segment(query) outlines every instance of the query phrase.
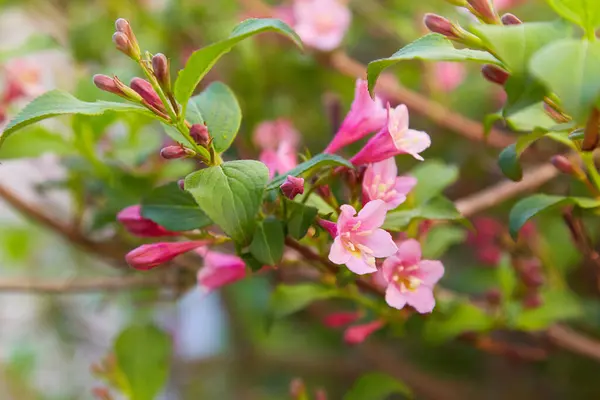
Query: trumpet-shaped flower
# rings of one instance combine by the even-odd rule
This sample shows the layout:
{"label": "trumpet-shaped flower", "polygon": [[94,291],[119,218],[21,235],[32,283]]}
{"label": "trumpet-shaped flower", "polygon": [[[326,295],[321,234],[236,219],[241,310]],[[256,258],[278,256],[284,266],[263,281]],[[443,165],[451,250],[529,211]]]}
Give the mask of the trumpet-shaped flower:
{"label": "trumpet-shaped flower", "polygon": [[127,263],[134,268],[140,270],[149,270],[169,261],[182,254],[190,251],[202,246],[205,246],[210,242],[206,241],[190,241],[186,242],[162,242],[142,245],[131,251],[125,256]]}
{"label": "trumpet-shaped flower", "polygon": [[178,233],[170,231],[166,229],[149,219],[142,217],[141,212],[141,205],[132,205],[120,211],[117,215],[117,220],[132,234],[141,237],[152,237],[171,236],[178,235]]}
{"label": "trumpet-shaped flower", "polygon": [[413,189],[417,182],[416,178],[408,176],[397,176],[397,166],[393,157],[373,164],[369,164],[365,172],[362,185],[363,199],[365,203],[372,200],[383,200],[386,204],[388,211],[396,208],[406,200],[406,195]]}
{"label": "trumpet-shaped flower", "polygon": [[200,287],[207,293],[208,293],[225,285],[233,283],[246,277],[246,267],[244,261],[239,257],[232,255],[208,250],[203,248],[196,251],[204,258],[204,266],[198,271],[197,280]]}

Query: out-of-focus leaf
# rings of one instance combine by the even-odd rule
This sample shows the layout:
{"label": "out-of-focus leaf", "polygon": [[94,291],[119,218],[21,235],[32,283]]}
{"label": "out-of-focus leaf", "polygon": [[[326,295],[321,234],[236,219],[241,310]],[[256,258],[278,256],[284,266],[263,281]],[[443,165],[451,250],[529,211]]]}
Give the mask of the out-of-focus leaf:
{"label": "out-of-focus leaf", "polygon": [[411,389],[404,383],[388,375],[380,373],[368,373],[368,374],[361,376],[354,384],[350,391],[344,396],[344,400],[384,400],[393,394],[400,394],[412,399],[413,395]]}
{"label": "out-of-focus leaf", "polygon": [[257,225],[250,247],[250,252],[257,260],[265,265],[274,266],[280,262],[283,255],[284,245],[284,233],[282,223],[275,219],[268,219]]}
{"label": "out-of-focus leaf", "polygon": [[434,220],[465,220],[456,208],[453,202],[442,196],[439,196],[420,206],[413,209],[393,211],[387,214],[383,228],[392,231],[404,231],[410,222],[417,219]]}
{"label": "out-of-focus leaf", "polygon": [[444,190],[458,179],[459,171],[458,167],[454,165],[450,165],[438,160],[428,160],[420,164],[411,170],[409,174],[418,180],[417,184],[412,192],[417,204],[421,204],[441,194]]}
{"label": "out-of-focus leaf", "polygon": [[457,226],[447,225],[438,225],[432,227],[428,232],[423,247],[423,258],[430,259],[437,259],[444,255],[448,249],[454,245],[462,243],[466,237],[466,233],[465,229]]}
{"label": "out-of-focus leaf", "polygon": [[538,331],[543,330],[558,322],[582,317],[584,309],[582,303],[571,293],[566,291],[552,290],[542,292],[543,303],[540,307],[532,309],[523,309],[517,316],[513,322],[513,328],[529,331]]}
{"label": "out-of-focus leaf", "polygon": [[318,209],[314,207],[309,206],[293,201],[286,201],[287,213],[287,231],[290,236],[295,239],[302,239],[306,234],[309,228],[314,221],[318,213]]}
{"label": "out-of-focus leaf", "polygon": [[440,343],[452,339],[462,333],[467,332],[484,332],[490,330],[494,324],[494,318],[486,314],[485,311],[468,302],[457,302],[452,304],[447,312],[436,311],[426,320],[423,333],[425,339],[435,343]]}
{"label": "out-of-focus leaf", "polygon": [[66,140],[60,135],[49,131],[41,126],[33,126],[23,130],[19,135],[10,137],[0,148],[0,159],[31,158],[38,157],[44,154],[50,153],[61,156],[75,153],[75,147]]}
{"label": "out-of-focus leaf", "polygon": [[337,295],[337,290],[320,285],[305,283],[307,284],[289,285],[281,284],[276,287],[271,297],[270,304],[270,309],[273,317],[278,318],[282,318],[301,310],[313,302],[318,300],[322,300],[333,297]]}
{"label": "out-of-focus leaf", "polygon": [[594,36],[596,28],[600,26],[600,3],[595,0],[546,0],[550,5],[560,16],[584,28],[589,36]]}
{"label": "out-of-focus leaf", "polygon": [[353,168],[353,165],[345,159],[337,155],[321,153],[310,159],[298,165],[291,170],[274,178],[269,184],[267,188],[269,191],[277,188],[283,184],[288,175],[294,176],[296,177],[304,174],[312,170],[315,170],[319,168],[329,167],[344,166],[348,168]]}
{"label": "out-of-focus leaf", "polygon": [[57,47],[57,42],[50,37],[42,35],[33,35],[24,43],[17,48],[9,50],[0,51],[0,62],[3,63],[12,58],[18,57],[39,51],[52,49]]}
{"label": "out-of-focus leaf", "polygon": [[499,264],[496,269],[496,274],[498,282],[499,287],[502,295],[502,300],[505,305],[510,301],[517,286],[518,282],[517,277],[509,256],[505,254],[502,258]]}
{"label": "out-of-focus leaf", "polygon": [[513,143],[505,148],[499,155],[498,160],[498,164],[503,174],[510,179],[514,181],[521,181],[523,173],[519,160],[519,155],[516,150],[516,144]]}

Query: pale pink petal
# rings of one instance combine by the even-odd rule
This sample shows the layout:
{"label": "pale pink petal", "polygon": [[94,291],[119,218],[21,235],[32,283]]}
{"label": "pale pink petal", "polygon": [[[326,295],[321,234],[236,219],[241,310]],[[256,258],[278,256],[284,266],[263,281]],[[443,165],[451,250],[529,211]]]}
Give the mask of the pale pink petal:
{"label": "pale pink petal", "polygon": [[386,302],[389,306],[397,309],[401,309],[405,306],[407,302],[406,298],[402,292],[398,288],[395,284],[389,284],[386,290],[385,297]]}
{"label": "pale pink petal", "polygon": [[297,166],[297,156],[295,147],[289,142],[284,140],[279,145],[277,152],[277,169],[279,174],[283,174],[289,171]]}
{"label": "pale pink petal", "polygon": [[387,125],[391,136],[396,140],[396,138],[404,134],[404,132],[408,129],[409,125],[409,113],[407,107],[403,104],[398,105],[396,108],[391,108],[388,103],[388,120]]}
{"label": "pale pink petal", "polygon": [[433,309],[435,305],[435,299],[431,288],[424,285],[420,285],[416,290],[412,291],[407,291],[404,293],[407,303],[414,308],[418,312],[422,314],[425,313],[430,313]]}
{"label": "pale pink petal", "polygon": [[330,249],[329,260],[334,263],[340,265],[345,264],[352,257],[350,253],[345,249],[343,245],[340,237],[338,235],[335,239]]}
{"label": "pale pink petal", "polygon": [[422,260],[419,264],[419,277],[425,285],[432,287],[443,277],[444,273],[444,269],[443,265],[440,261],[434,260]]}
{"label": "pale pink petal", "polygon": [[408,129],[402,136],[398,137],[394,137],[394,143],[397,148],[411,155],[422,162],[423,158],[418,154],[427,149],[431,144],[431,140],[428,134],[424,132]]}
{"label": "pale pink petal", "polygon": [[262,163],[266,165],[269,171],[269,178],[272,179],[275,175],[277,173],[278,167],[277,155],[275,151],[269,150],[264,150],[259,154],[259,159]]}
{"label": "pale pink petal", "polygon": [[395,256],[401,261],[402,265],[406,266],[410,266],[417,265],[421,259],[421,247],[418,241],[413,239],[409,239],[402,242],[398,245],[398,250]]}
{"label": "pale pink petal", "polygon": [[340,215],[337,222],[338,229],[338,233],[341,233],[345,228],[348,223],[352,221],[352,220],[356,214],[356,211],[352,206],[345,204],[340,207]]}
{"label": "pale pink petal", "polygon": [[401,194],[397,194],[390,198],[386,198],[386,205],[388,210],[392,210],[398,207],[398,206],[406,201],[406,196]]}
{"label": "pale pink petal", "polygon": [[396,253],[397,247],[392,238],[390,234],[386,231],[382,229],[377,229],[369,235],[361,239],[361,243],[369,248],[373,252],[373,256],[380,258],[391,256]]}
{"label": "pale pink petal", "polygon": [[392,181],[392,180],[396,179],[397,175],[397,167],[396,162],[394,156],[387,159],[376,163],[375,163],[370,166],[375,176],[379,176],[382,182]]}
{"label": "pale pink petal", "polygon": [[382,270],[383,276],[387,282],[391,282],[393,275],[397,272],[398,266],[402,266],[402,261],[396,254],[385,259],[382,265]]}
{"label": "pale pink petal", "polygon": [[411,176],[401,176],[396,178],[396,182],[394,188],[397,192],[403,195],[407,195],[409,192],[413,190],[417,183],[417,179]]}
{"label": "pale pink petal", "polygon": [[377,271],[377,268],[374,262],[371,264],[362,257],[357,257],[351,256],[345,263],[349,270],[359,275],[369,274]]}
{"label": "pale pink petal", "polygon": [[466,69],[463,64],[456,62],[439,62],[435,64],[434,71],[435,79],[441,90],[447,92],[453,91],[456,88],[465,80],[466,74]]}
{"label": "pale pink petal", "polygon": [[361,223],[361,230],[373,230],[378,228],[383,225],[387,212],[387,208],[385,202],[381,200],[374,200],[367,203],[361,210],[358,214],[357,218]]}

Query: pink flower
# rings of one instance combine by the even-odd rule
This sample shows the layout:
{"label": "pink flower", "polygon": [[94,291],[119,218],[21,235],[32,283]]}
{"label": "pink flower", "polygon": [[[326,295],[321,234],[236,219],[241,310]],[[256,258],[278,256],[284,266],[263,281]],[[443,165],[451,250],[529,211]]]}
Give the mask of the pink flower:
{"label": "pink flower", "polygon": [[497,10],[501,10],[513,7],[519,5],[519,4],[524,2],[524,0],[494,0],[494,5],[496,9]]}
{"label": "pink flower", "polygon": [[450,92],[457,88],[465,80],[466,74],[466,70],[463,64],[456,62],[439,62],[435,64],[434,73],[435,80],[441,90],[445,92]]}
{"label": "pink flower", "polygon": [[372,164],[368,165],[362,182],[363,200],[365,203],[369,201],[379,199],[385,202],[388,210],[394,209],[404,202],[408,193],[413,189],[417,182],[416,178],[408,176],[397,176],[397,166],[394,157]]}
{"label": "pink flower", "polygon": [[366,81],[359,79],[356,82],[355,96],[350,110],[342,123],[340,128],[332,141],[324,151],[326,153],[335,153],[340,149],[362,138],[370,133],[378,131],[385,125],[387,118],[387,113],[380,98],[376,97],[372,99],[368,91],[368,85]]}
{"label": "pink flower", "polygon": [[117,215],[117,219],[130,233],[139,237],[150,237],[173,236],[178,235],[178,233],[167,230],[151,220],[148,219],[141,216],[141,205],[132,205],[120,211]]}
{"label": "pink flower", "polygon": [[293,8],[295,23],[294,29],[306,45],[322,51],[330,51],[339,46],[350,24],[352,15],[347,6],[340,1],[336,0],[295,0]]}
{"label": "pink flower", "polygon": [[196,248],[207,245],[209,241],[190,241],[186,242],[162,242],[142,245],[128,253],[125,257],[128,264],[134,268],[140,270],[149,270],[159,265],[167,262],[182,254],[190,251]]}
{"label": "pink flower", "polygon": [[363,342],[373,333],[378,330],[382,328],[384,324],[382,321],[377,320],[366,324],[352,326],[347,329],[344,334],[344,341],[348,344],[353,344],[351,345],[359,344]]}
{"label": "pink flower", "polygon": [[386,125],[372,138],[365,145],[350,161],[356,165],[360,165],[378,162],[400,154],[409,154],[420,161],[424,159],[418,154],[430,146],[431,141],[427,133],[409,129],[409,116],[407,107],[402,104],[393,109],[388,104],[388,115]]}
{"label": "pink flower", "polygon": [[240,258],[233,255],[217,252],[210,251],[206,249],[200,249],[196,251],[204,258],[204,267],[198,271],[197,278],[199,285],[206,293],[208,293],[225,285],[233,283],[246,277],[246,267],[244,261]]}
{"label": "pink flower", "polygon": [[299,142],[299,134],[295,129],[290,121],[284,118],[280,118],[273,121],[265,121],[261,123],[254,129],[253,140],[256,146],[263,150],[276,150],[280,143],[286,141],[293,147],[297,146]]}
{"label": "pink flower", "polygon": [[16,59],[7,63],[4,67],[6,74],[6,88],[3,100],[8,103],[22,97],[27,97],[31,98],[39,96],[45,91],[42,82],[42,71],[39,65],[30,60],[22,59]]}
{"label": "pink flower", "polygon": [[272,178],[277,174],[284,174],[297,166],[297,156],[295,148],[287,141],[282,141],[276,151],[272,150],[265,150],[260,154],[259,159],[268,167],[270,179]]}
{"label": "pink flower", "polygon": [[339,265],[344,264],[353,272],[359,275],[376,272],[375,257],[388,257],[396,252],[397,247],[389,233],[380,228],[384,222],[387,210],[386,204],[381,200],[374,200],[366,204],[356,216],[356,211],[351,205],[341,205],[341,212],[337,224],[337,235],[330,250],[329,259],[334,263]]}
{"label": "pink flower", "polygon": [[304,178],[295,177],[291,175],[288,175],[284,183],[280,187],[281,191],[286,197],[290,199],[294,199],[298,194],[304,194]]}
{"label": "pink flower", "polygon": [[317,218],[317,223],[324,229],[334,238],[338,235],[337,230],[337,224],[328,220],[323,220],[325,219]]}
{"label": "pink flower", "polygon": [[444,268],[441,261],[421,260],[421,250],[420,245],[415,239],[409,239],[399,245],[397,253],[384,261],[382,268],[388,284],[386,291],[386,302],[392,307],[401,309],[407,304],[413,307],[418,313],[428,313],[432,311],[435,305],[435,300],[433,294],[433,287],[444,274]]}
{"label": "pink flower", "polygon": [[362,315],[358,312],[336,312],[338,313],[333,313],[326,316],[323,320],[324,325],[330,328],[336,328],[345,326],[350,324],[356,321]]}

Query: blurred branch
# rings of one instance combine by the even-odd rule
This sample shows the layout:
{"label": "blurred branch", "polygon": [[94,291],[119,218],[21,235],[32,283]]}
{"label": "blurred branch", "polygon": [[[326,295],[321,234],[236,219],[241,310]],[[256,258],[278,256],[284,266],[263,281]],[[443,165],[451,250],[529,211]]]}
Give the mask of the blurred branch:
{"label": "blurred branch", "polygon": [[114,291],[129,290],[138,288],[159,287],[164,283],[164,276],[153,274],[155,275],[139,275],[93,278],[80,278],[38,281],[27,278],[0,278],[0,292],[32,292],[52,294],[58,294],[101,291]]}
{"label": "blurred branch", "polygon": [[550,341],[556,345],[563,348],[586,357],[593,358],[600,362],[600,342],[592,338],[583,335],[563,325],[555,325],[547,330],[546,334]]}

